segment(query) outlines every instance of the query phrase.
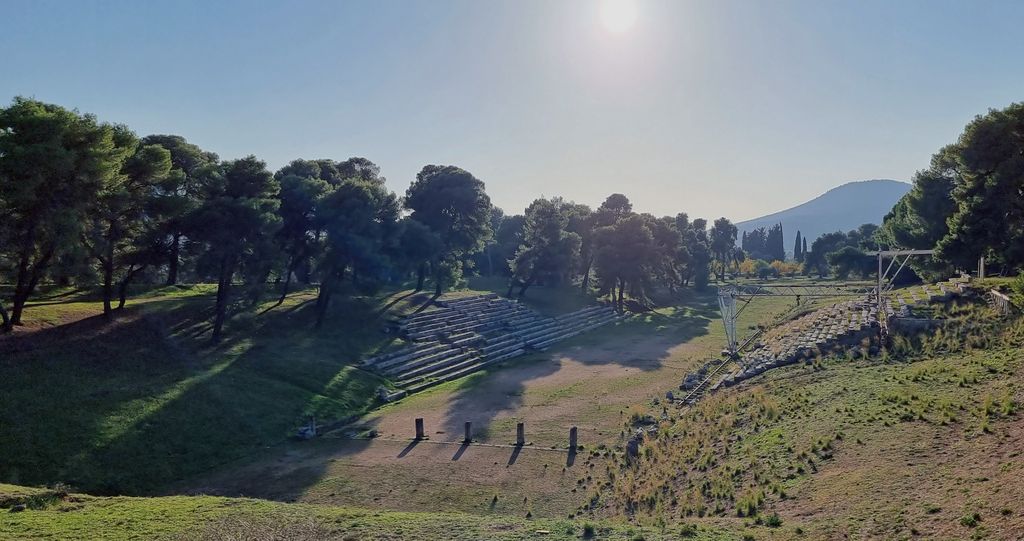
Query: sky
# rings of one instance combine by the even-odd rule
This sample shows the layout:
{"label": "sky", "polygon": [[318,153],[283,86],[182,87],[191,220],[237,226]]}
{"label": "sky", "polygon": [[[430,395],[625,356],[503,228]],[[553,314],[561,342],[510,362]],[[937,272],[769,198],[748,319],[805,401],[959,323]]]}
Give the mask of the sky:
{"label": "sky", "polygon": [[509,213],[520,213],[536,196],[556,196],[596,206],[610,193],[625,193],[638,211],[743,220],[794,206],[847,181],[877,178],[908,180],[975,115],[1024,99],[1024,2],[913,0],[887,1],[617,0],[631,5],[607,7],[599,0],[218,1],[0,0],[0,104],[22,95],[79,109],[107,121],[127,124],[139,134],[176,133],[227,160],[254,154],[275,170],[295,158],[369,158],[380,166],[391,188],[401,195],[425,164],[457,164],[484,181],[493,202]]}

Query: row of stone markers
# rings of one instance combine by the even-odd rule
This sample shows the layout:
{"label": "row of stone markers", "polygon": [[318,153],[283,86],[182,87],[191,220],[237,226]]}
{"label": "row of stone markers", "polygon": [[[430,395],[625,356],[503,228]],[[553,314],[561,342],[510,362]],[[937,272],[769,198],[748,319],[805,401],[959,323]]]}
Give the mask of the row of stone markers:
{"label": "row of stone markers", "polygon": [[[429,439],[426,435],[424,418],[416,418],[414,422],[415,424],[415,439],[416,441]],[[516,429],[516,440],[514,445],[521,447],[526,445],[525,426],[525,422],[518,422]],[[578,445],[578,429],[575,425],[569,428],[569,442],[568,449],[575,450]],[[464,423],[464,437],[461,443],[472,443],[472,424],[469,420]]]}
{"label": "row of stone markers", "polygon": [[366,359],[363,365],[391,379],[403,391],[389,396],[394,399],[440,383],[464,376],[488,366],[532,351],[543,350],[557,342],[617,321],[621,318],[610,306],[596,305],[554,318],[543,316],[518,302],[492,294],[435,301],[435,308],[396,321],[396,327],[411,344],[390,353]]}

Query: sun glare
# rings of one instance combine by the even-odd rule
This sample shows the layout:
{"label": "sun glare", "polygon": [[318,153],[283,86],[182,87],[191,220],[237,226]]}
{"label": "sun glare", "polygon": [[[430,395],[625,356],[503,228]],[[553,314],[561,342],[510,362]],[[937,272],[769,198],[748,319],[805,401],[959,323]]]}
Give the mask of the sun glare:
{"label": "sun glare", "polygon": [[634,0],[603,0],[600,9],[600,13],[602,21],[607,30],[616,34],[624,32],[630,29],[633,25],[637,17],[636,6]]}

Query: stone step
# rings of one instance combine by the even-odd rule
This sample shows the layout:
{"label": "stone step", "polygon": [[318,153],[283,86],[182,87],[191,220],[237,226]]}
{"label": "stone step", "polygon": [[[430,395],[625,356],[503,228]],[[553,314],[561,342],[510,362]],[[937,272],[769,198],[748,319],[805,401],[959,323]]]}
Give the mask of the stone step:
{"label": "stone step", "polygon": [[423,342],[426,347],[422,347],[418,344],[415,346],[403,349],[400,355],[396,355],[384,360],[370,366],[378,370],[385,370],[389,367],[397,365],[424,355],[432,354],[449,349],[448,345],[438,342]]}
{"label": "stone step", "polygon": [[400,381],[395,384],[400,387],[405,388],[411,392],[421,384],[431,382],[440,383],[454,379],[462,372],[469,373],[478,370],[485,361],[481,357],[475,356],[456,363],[449,364],[434,371]]}
{"label": "stone step", "polygon": [[[428,364],[421,365],[410,370],[404,370],[394,375],[394,378],[400,382],[407,381],[420,377],[429,377],[429,374],[445,371],[448,367],[460,364],[468,359],[480,358],[476,352],[469,350],[453,356],[449,356]],[[400,384],[399,386],[405,386]]]}
{"label": "stone step", "polygon": [[461,354],[462,350],[459,348],[453,348],[449,347],[448,349],[428,355],[417,357],[403,363],[394,365],[384,370],[384,374],[393,375],[401,374],[418,367],[440,361],[447,358]]}

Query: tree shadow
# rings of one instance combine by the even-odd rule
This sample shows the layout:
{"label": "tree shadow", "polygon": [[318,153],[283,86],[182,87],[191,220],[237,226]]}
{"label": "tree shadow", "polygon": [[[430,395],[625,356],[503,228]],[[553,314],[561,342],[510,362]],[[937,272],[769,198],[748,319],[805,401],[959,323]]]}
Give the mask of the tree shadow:
{"label": "tree shadow", "polygon": [[[206,474],[228,463],[250,458],[290,438],[311,414],[320,422],[353,420],[376,405],[375,390],[386,381],[355,366],[356,361],[388,346],[394,337],[366,325],[380,309],[376,298],[359,298],[337,303],[324,329],[314,331],[312,304],[229,321],[223,343],[213,347],[207,343],[212,298],[162,299],[126,309],[124,315],[109,323],[99,315],[75,322],[0,338],[0,441],[5,442],[0,464],[0,481],[38,485],[64,482],[89,493],[143,495],[160,493],[183,480]],[[370,443],[357,441],[347,447],[353,453]]]}

